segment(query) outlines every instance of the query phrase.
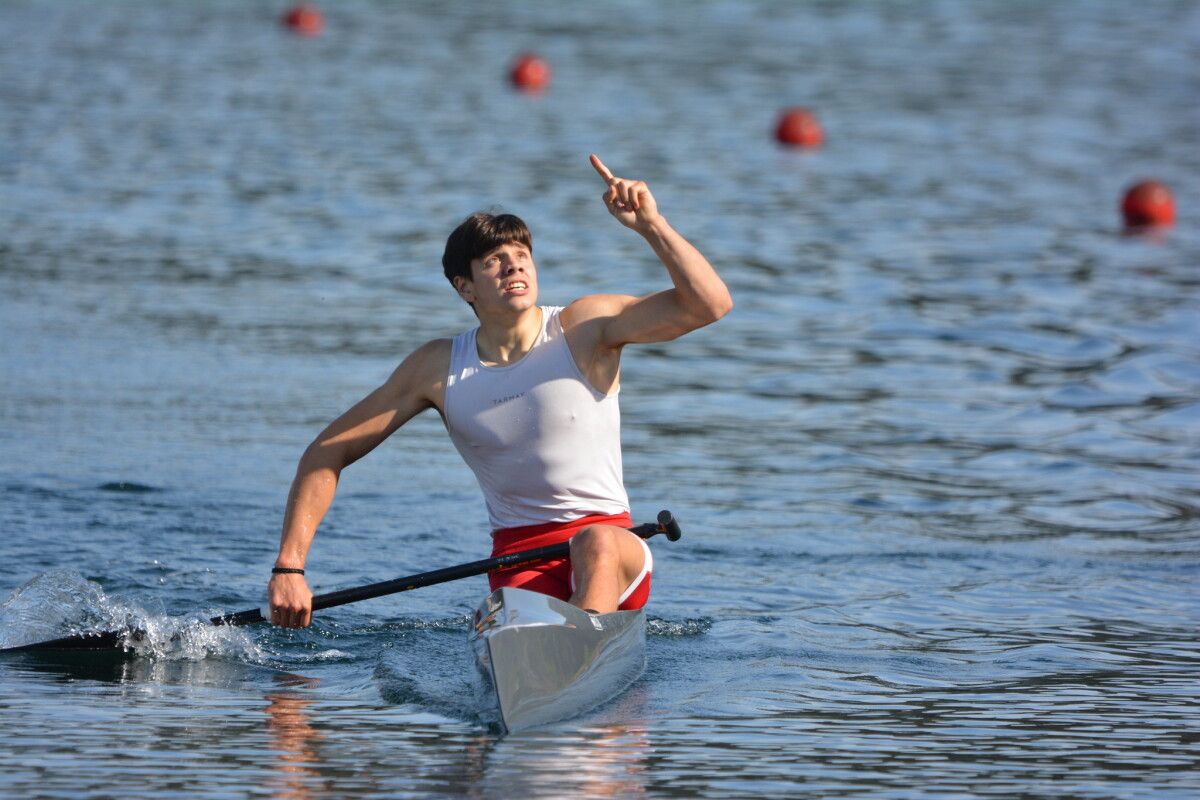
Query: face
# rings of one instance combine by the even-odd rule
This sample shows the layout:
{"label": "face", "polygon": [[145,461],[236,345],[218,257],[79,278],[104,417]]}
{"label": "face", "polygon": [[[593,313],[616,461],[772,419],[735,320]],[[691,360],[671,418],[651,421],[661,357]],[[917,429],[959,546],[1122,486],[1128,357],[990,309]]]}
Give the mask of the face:
{"label": "face", "polygon": [[521,243],[507,243],[490,250],[471,262],[472,281],[459,280],[456,284],[462,297],[469,302],[474,302],[477,312],[493,308],[519,311],[534,306],[537,298],[537,281],[536,270],[530,251]]}

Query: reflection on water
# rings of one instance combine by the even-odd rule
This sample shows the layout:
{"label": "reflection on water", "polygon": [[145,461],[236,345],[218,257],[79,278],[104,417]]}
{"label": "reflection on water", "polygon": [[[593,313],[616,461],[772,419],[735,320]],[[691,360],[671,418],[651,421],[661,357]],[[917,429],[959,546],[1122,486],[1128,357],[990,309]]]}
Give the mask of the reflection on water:
{"label": "reflection on water", "polygon": [[[651,747],[648,724],[639,714],[644,705],[644,687],[636,687],[590,722],[507,736],[469,734],[448,737],[438,734],[435,728],[414,720],[399,723],[383,710],[359,705],[343,708],[314,693],[321,680],[291,674],[275,675],[273,681],[280,689],[266,694],[266,714],[273,774],[267,784],[275,796],[290,799],[352,796],[388,787],[387,792],[422,797],[429,793],[467,794],[485,797],[644,797],[650,776]],[[363,764],[371,768],[363,775]]]}
{"label": "reflection on water", "polygon": [[639,684],[602,712],[600,720],[511,735],[490,743],[477,784],[491,797],[644,797],[651,777],[650,760],[653,754],[647,723],[639,712],[644,708],[644,686]]}
{"label": "reflection on water", "polygon": [[306,800],[313,796],[313,788],[323,784],[319,747],[323,735],[313,726],[311,716],[307,709],[315,703],[312,698],[293,690],[299,688],[314,689],[320,681],[297,675],[277,675],[274,680],[283,690],[266,695],[267,727],[271,737],[272,748],[277,758],[276,768],[277,774],[269,784],[274,796],[291,800]]}
{"label": "reflection on water", "polygon": [[55,677],[58,681],[69,684],[79,681],[94,681],[112,685],[117,690],[150,692],[161,686],[196,686],[230,688],[241,686],[248,678],[261,670],[244,662],[225,658],[185,659],[174,660],[151,658],[118,649],[92,651],[82,650],[24,652],[4,655],[2,663],[10,669],[26,673],[36,673]]}

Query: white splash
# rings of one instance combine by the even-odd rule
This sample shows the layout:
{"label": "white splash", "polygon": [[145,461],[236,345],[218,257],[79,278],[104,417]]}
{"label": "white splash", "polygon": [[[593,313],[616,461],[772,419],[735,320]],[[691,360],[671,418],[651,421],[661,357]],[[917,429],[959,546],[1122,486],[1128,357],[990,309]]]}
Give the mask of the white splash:
{"label": "white splash", "polygon": [[0,647],[13,647],[88,632],[115,630],[140,631],[139,635],[130,637],[126,646],[140,655],[166,660],[198,660],[213,656],[231,657],[262,664],[267,656],[246,630],[230,626],[214,626],[203,616],[172,617],[152,614],[137,606],[108,596],[99,585],[74,572],[55,571],[40,575],[18,588],[0,607]]}

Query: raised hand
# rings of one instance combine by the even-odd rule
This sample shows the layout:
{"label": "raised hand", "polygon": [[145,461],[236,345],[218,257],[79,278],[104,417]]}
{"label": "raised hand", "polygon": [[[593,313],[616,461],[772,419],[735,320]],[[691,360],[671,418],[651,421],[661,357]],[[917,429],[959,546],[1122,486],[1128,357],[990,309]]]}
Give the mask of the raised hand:
{"label": "raised hand", "polygon": [[625,226],[640,232],[647,229],[660,218],[655,200],[645,182],[615,177],[596,154],[590,154],[590,162],[597,172],[606,183],[608,188],[602,196],[603,201],[611,214]]}

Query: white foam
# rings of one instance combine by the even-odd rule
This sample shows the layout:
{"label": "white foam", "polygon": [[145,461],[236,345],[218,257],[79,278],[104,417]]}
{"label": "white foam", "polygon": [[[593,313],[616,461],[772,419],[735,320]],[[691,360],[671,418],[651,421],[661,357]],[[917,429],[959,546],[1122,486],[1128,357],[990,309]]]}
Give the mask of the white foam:
{"label": "white foam", "polygon": [[198,660],[214,656],[231,656],[254,663],[265,663],[266,655],[246,630],[231,626],[213,626],[207,618],[197,615],[178,617],[149,613],[138,606],[109,597],[99,585],[74,572],[55,571],[40,575],[18,588],[0,607],[0,647],[13,647],[87,632],[125,629],[142,631],[145,635],[129,642],[129,647],[141,655],[164,660]]}

